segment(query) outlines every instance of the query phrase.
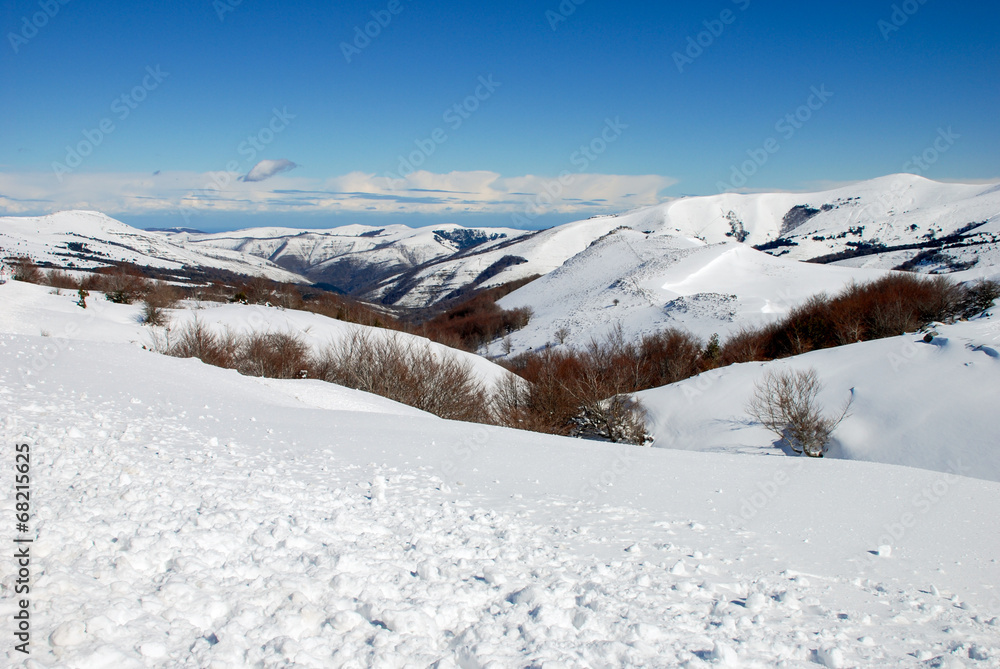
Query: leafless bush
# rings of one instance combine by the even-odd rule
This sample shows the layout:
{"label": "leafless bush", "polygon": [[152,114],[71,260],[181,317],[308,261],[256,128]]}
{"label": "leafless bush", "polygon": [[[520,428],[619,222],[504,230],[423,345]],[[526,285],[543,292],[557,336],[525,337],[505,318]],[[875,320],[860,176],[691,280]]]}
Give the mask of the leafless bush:
{"label": "leafless bush", "polygon": [[46,273],[45,280],[49,286],[59,289],[77,289],[80,283],[67,272],[62,270],[51,270]]}
{"label": "leafless bush", "polygon": [[11,269],[11,275],[14,280],[31,283],[40,284],[43,280],[43,276],[41,271],[32,259],[26,256],[19,256],[7,260],[6,262]]}
{"label": "leafless bush", "polygon": [[179,301],[180,295],[176,288],[167,283],[157,281],[148,283],[146,292],[143,298],[143,323],[152,326],[161,326],[166,324],[166,318],[165,309],[175,307]]}
{"label": "leafless bush", "polygon": [[963,287],[965,292],[958,305],[958,315],[965,318],[971,318],[978,315],[984,311],[993,307],[994,303],[1000,296],[1000,283],[989,280],[978,280]]}
{"label": "leafless bush", "polygon": [[117,268],[108,272],[97,275],[98,284],[96,289],[105,292],[107,300],[120,304],[131,304],[141,298],[149,289],[149,283],[140,273],[120,268]]}
{"label": "leafless bush", "polygon": [[232,366],[243,375],[281,379],[304,378],[308,375],[311,365],[308,346],[299,338],[292,333],[274,332],[270,333],[251,333],[236,339],[236,345],[232,357]]}
{"label": "leafless bush", "polygon": [[601,439],[616,443],[625,443],[644,445],[652,441],[646,430],[646,411],[640,401],[631,395],[616,395],[609,398],[586,405],[574,419],[574,428],[571,432],[572,436]]}
{"label": "leafless bush", "polygon": [[233,358],[232,353],[235,348],[233,336],[229,334],[222,336],[215,334],[196,318],[183,327],[177,334],[175,341],[170,346],[169,355],[182,358],[197,358],[208,364],[221,367],[232,367]]}
{"label": "leafless bush", "polygon": [[824,417],[822,409],[816,401],[822,386],[815,368],[803,371],[770,371],[755,386],[754,392],[746,407],[747,413],[767,428],[785,440],[794,451],[813,457],[822,457],[827,450],[832,431],[848,416],[853,397],[847,401],[838,417]]}
{"label": "leafless bush", "polygon": [[379,395],[449,419],[489,423],[490,413],[485,390],[468,362],[460,360],[455,356],[437,352],[429,346],[403,340],[399,335],[374,336],[366,332],[359,331],[330,346],[313,364],[317,378]]}

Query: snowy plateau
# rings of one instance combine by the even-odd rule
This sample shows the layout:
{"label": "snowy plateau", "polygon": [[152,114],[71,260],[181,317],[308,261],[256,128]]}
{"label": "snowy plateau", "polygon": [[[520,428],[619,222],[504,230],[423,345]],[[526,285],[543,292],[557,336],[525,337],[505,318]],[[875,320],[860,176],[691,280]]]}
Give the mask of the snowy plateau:
{"label": "snowy plateau", "polygon": [[[654,447],[625,446],[445,420],[383,398],[320,381],[265,379],[155,353],[155,329],[142,324],[141,305],[113,304],[94,292],[81,310],[75,292],[10,280],[0,284],[0,509],[6,545],[0,565],[0,657],[11,667],[390,667],[485,668],[526,667],[1000,667],[1000,316],[995,307],[970,320],[937,325],[929,342],[918,332],[768,362],[733,365],[641,394]],[[676,200],[648,209],[533,232],[452,226],[434,230],[353,226],[326,231],[263,229],[215,234],[137,230],[96,212],[65,212],[37,218],[0,218],[2,252],[79,270],[121,260],[170,272],[212,271],[333,285],[386,307],[430,307],[457,291],[542,275],[501,300],[503,307],[531,306],[535,316],[508,344],[516,352],[549,345],[560,327],[577,346],[619,324],[630,338],[673,325],[706,336],[776,319],[810,296],[894,271],[948,272],[956,281],[999,278],[1000,186],[941,184],[910,175],[896,175],[821,193],[730,195]],[[818,369],[828,407],[852,393],[855,402],[824,459],[789,457],[742,411],[757,379],[768,369]],[[371,329],[288,308],[186,301],[168,313],[173,326],[197,319],[212,329],[290,331],[315,347]],[[30,446],[30,594],[17,593],[15,448]],[[495,384],[509,373],[489,359],[501,350],[495,341],[483,357],[463,353],[483,383]],[[16,650],[20,600],[30,598],[30,655]],[[413,346],[443,347],[413,336]]]}

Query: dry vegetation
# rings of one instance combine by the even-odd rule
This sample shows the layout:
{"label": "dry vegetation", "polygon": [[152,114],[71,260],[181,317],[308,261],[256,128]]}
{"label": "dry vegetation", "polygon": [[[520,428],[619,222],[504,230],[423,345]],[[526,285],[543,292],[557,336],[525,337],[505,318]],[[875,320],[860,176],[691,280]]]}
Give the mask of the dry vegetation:
{"label": "dry vegetation", "polygon": [[[399,335],[356,334],[316,354],[293,333],[217,334],[196,321],[160,340],[157,349],[174,356],[192,357],[248,375],[278,378],[313,378],[371,392],[446,418],[495,424],[540,432],[645,444],[644,410],[633,397],[634,392],[680,381],[710,369],[735,363],[776,359],[819,349],[915,331],[928,323],[972,316],[991,306],[1000,293],[999,284],[988,282],[957,286],[945,278],[896,273],[870,283],[850,285],[835,296],[817,295],[777,322],[737,332],[721,344],[716,336],[708,342],[674,328],[628,342],[619,327],[603,340],[592,340],[582,351],[559,346],[518,355],[502,363],[513,373],[494,388],[485,388],[468,364]],[[345,321],[422,335],[440,343],[472,351],[527,324],[531,310],[504,310],[495,303],[520,283],[478,292],[461,303],[416,325],[404,322],[375,307],[318,289],[255,278],[235,283],[176,286],[144,277],[137,267],[124,266],[104,269],[77,280],[64,271],[41,272],[27,257],[8,260],[16,279],[81,290],[81,307],[88,290],[102,292],[109,300],[122,303],[141,301],[144,323],[166,325],[165,311],[184,298],[263,305],[304,310]],[[788,388],[809,394],[815,387],[798,380]],[[817,414],[811,425],[825,427]],[[801,434],[797,443],[811,443]],[[556,334],[564,341],[568,332]]]}
{"label": "dry vegetation", "polygon": [[[617,441],[640,441],[628,425],[638,424],[642,409],[630,399],[631,393],[680,381],[714,368],[742,362],[765,361],[792,356],[814,350],[916,331],[928,323],[974,316],[990,306],[1000,294],[1000,286],[992,281],[959,286],[942,277],[928,278],[910,274],[894,274],[866,284],[851,284],[834,297],[819,294],[793,310],[784,319],[768,325],[741,330],[721,344],[715,336],[707,343],[689,333],[671,329],[645,337],[637,343],[625,342],[619,328],[603,342],[593,341],[582,351],[554,347],[522,354],[504,362],[507,367],[531,383],[526,389],[506,392],[502,424],[558,434],[589,434]],[[809,424],[822,427],[818,418]]]}
{"label": "dry vegetation", "polygon": [[813,369],[795,371],[769,372],[755,386],[754,392],[746,407],[748,414],[783,440],[794,452],[812,457],[823,457],[827,451],[832,432],[849,414],[853,396],[848,399],[839,415],[827,417],[817,402],[817,398],[822,388],[817,372]]}

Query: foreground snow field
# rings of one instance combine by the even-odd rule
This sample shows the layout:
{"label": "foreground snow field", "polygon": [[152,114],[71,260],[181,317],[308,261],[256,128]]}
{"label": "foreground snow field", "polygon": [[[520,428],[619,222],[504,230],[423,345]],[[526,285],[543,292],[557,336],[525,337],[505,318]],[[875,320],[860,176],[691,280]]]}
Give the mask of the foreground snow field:
{"label": "foreground snow field", "polygon": [[[6,462],[13,463],[13,444],[29,443],[32,450],[32,667],[418,667],[923,666],[1000,666],[1000,534],[995,530],[1000,484],[930,471],[871,463],[620,447],[446,421],[361,393],[329,385],[317,401],[316,382],[263,380],[144,351],[136,344],[0,333],[0,441]],[[10,558],[0,561],[0,618],[12,625],[15,571]],[[0,514],[14,524],[13,486],[9,476],[0,490]],[[10,636],[2,651],[9,665],[23,660]]]}

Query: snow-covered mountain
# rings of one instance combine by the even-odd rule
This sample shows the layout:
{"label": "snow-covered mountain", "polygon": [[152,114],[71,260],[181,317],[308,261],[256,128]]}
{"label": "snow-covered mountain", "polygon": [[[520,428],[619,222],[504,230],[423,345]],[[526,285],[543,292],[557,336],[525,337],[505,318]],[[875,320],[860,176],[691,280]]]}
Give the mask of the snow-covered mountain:
{"label": "snow-covered mountain", "polygon": [[[645,234],[624,228],[598,240],[557,269],[501,299],[499,305],[509,309],[531,307],[534,313],[527,327],[511,334],[508,343],[513,354],[562,340],[569,346],[580,346],[620,325],[629,340],[671,327],[687,330],[705,339],[714,333],[723,337],[745,326],[751,326],[782,317],[790,308],[821,292],[835,292],[851,281],[864,281],[883,275],[884,270],[850,268],[813,264],[775,257],[734,241],[709,244],[693,238]],[[500,353],[500,341],[492,345],[492,353]]]}
{"label": "snow-covered mountain", "polygon": [[[724,336],[744,327],[779,318],[814,294],[837,292],[849,282],[871,280],[909,260],[923,256],[928,262],[909,263],[912,271],[950,272],[957,281],[1000,276],[1000,255],[997,240],[1000,229],[1000,187],[940,184],[909,175],[899,175],[829,192],[808,195],[796,194],[727,195],[679,200],[614,218],[619,226],[541,278],[511,293],[499,302],[505,308],[531,307],[535,312],[527,328],[514,333],[502,348],[517,352],[562,340],[578,346],[620,324],[629,338],[674,326],[707,338],[714,333]],[[825,263],[799,261],[845,251],[872,254]],[[896,250],[879,250],[876,241]],[[501,346],[495,342],[491,352],[499,354]]]}
{"label": "snow-covered mountain", "polygon": [[[128,339],[129,307],[95,302],[85,311],[44,287],[0,284],[0,449],[14,462],[13,444],[27,444],[31,455],[31,573],[31,663],[41,667],[303,666],[470,667],[505,666],[990,667],[1000,661],[1000,541],[994,524],[1000,484],[951,473],[868,462],[783,457],[777,450],[744,448],[716,454],[677,449],[721,442],[732,429],[729,413],[698,408],[674,449],[616,446],[442,420],[366,394],[312,381],[267,381],[145,350]],[[986,352],[965,349],[965,330],[941,334],[952,344],[900,355],[911,364],[898,381],[914,393],[934,391],[940,374],[962,372],[941,390],[996,402],[995,360]],[[893,421],[914,419],[935,397],[918,404],[900,387],[879,404],[866,400],[842,430],[866,432],[871,450],[905,446],[908,436]],[[806,362],[822,368],[835,402],[849,382],[864,396],[884,388],[861,384],[861,370],[890,350],[843,356],[859,368],[842,376],[817,354]],[[980,447],[996,433],[988,406],[976,422],[943,445],[953,454]],[[0,560],[0,617],[11,621],[18,608],[14,560]],[[12,485],[0,486],[0,512],[13,519],[17,502]],[[262,309],[229,304],[226,321],[251,320]],[[10,666],[23,659],[9,642],[0,653]],[[725,379],[716,381],[722,395],[740,401]],[[943,414],[935,413],[936,438],[946,434]]]}
{"label": "snow-covered mountain", "polygon": [[[183,231],[170,234],[171,241],[198,250],[226,249],[260,257],[306,277],[314,283],[324,284],[346,293],[368,299],[378,297],[389,303],[394,303],[382,287],[385,280],[398,281],[416,268],[447,258],[464,257],[467,251],[492,242],[491,246],[507,244],[529,233],[519,230],[496,228],[467,228],[456,225],[444,225],[431,228],[410,228],[401,224],[380,228],[362,225],[349,225],[327,230],[307,230],[280,228],[258,228],[221,233],[208,234]],[[410,298],[406,306],[419,305]]]}
{"label": "snow-covered mountain", "polygon": [[1000,265],[1000,185],[945,184],[902,173],[817,193],[726,194],[678,199],[621,215],[596,217],[537,232],[497,228],[466,228],[451,224],[428,228],[348,226],[326,230],[263,228],[209,234],[186,231],[141,232],[96,213],[68,212],[35,219],[0,218],[0,251],[38,253],[43,258],[80,263],[84,251],[91,259],[105,257],[159,266],[197,265],[321,284],[369,301],[411,309],[432,306],[472,288],[484,288],[553,271],[619,227],[646,234],[651,243],[631,242],[639,257],[647,257],[662,245],[686,244],[685,239],[711,244],[732,241],[786,259],[819,261],[836,266],[949,272]]}
{"label": "snow-covered mountain", "polygon": [[106,266],[112,262],[126,262],[141,266],[171,270],[194,269],[222,270],[239,274],[264,277],[278,281],[301,282],[302,277],[257,256],[216,248],[194,249],[174,243],[164,234],[134,228],[98,212],[86,211],[67,211],[39,217],[0,217],[0,256],[25,255],[37,261],[62,267],[89,269]]}
{"label": "snow-covered mountain", "polygon": [[421,307],[436,303],[469,286],[486,287],[552,271],[611,231],[624,227],[656,237],[683,237],[710,243],[732,241],[758,247],[772,255],[799,260],[820,259],[837,265],[891,269],[909,261],[917,271],[956,271],[973,265],[1000,265],[1000,185],[945,184],[902,173],[817,193],[726,194],[679,199],[617,216],[603,216],[564,225],[534,234],[501,229],[502,238],[483,241],[481,229],[470,233],[479,244],[458,250],[435,238],[437,233],[394,226],[381,232],[356,225],[327,232],[254,230],[206,236],[181,235],[191,243],[220,245],[260,255],[317,280],[323,275],[362,298],[405,307]]}

